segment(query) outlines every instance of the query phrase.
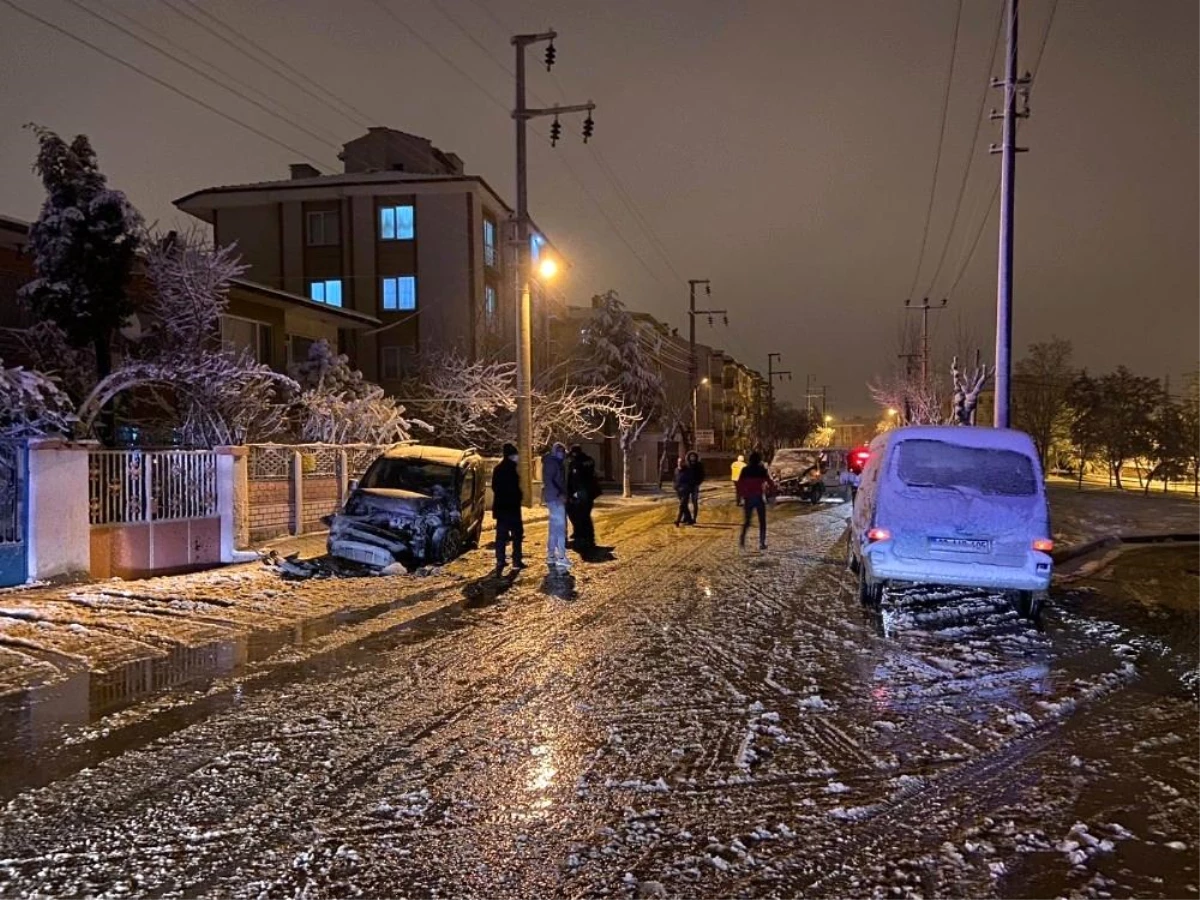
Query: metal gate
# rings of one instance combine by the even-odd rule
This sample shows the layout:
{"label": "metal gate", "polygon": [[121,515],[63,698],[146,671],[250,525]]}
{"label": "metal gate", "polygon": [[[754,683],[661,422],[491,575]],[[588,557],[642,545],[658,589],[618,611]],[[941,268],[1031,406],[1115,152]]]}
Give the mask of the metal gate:
{"label": "metal gate", "polygon": [[27,576],[27,452],[24,443],[0,442],[0,588],[25,583]]}

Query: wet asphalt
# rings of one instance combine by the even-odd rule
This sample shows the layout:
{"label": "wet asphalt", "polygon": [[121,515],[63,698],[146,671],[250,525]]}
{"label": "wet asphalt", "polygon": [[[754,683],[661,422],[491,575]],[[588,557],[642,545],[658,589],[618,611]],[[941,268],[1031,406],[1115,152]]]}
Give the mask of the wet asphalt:
{"label": "wet asphalt", "polygon": [[1040,625],[1018,620],[1002,597],[913,588],[891,592],[880,614],[860,607],[844,565],[846,505],[775,506],[768,551],[740,552],[733,504],[709,501],[696,528],[672,528],[668,505],[618,511],[599,522],[603,552],[565,577],[535,566],[501,580],[489,576],[490,550],[471,554],[453,602],[400,628],[389,628],[385,609],[361,638],[309,658],[293,647],[250,669],[177,690],[65,734],[9,735],[0,782],[0,896],[477,897],[814,896],[1196,896],[1200,780],[1195,605],[1157,605],[1141,571],[1183,566],[1160,590],[1186,590],[1190,556],[1124,565],[1129,577],[1077,582],[1053,595]]}

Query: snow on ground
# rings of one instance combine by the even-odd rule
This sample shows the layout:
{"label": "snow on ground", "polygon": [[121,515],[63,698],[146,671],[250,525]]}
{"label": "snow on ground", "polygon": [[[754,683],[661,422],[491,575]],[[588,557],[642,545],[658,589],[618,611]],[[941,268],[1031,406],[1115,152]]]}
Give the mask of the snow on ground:
{"label": "snow on ground", "polygon": [[843,565],[844,507],[773,510],[769,552],[737,552],[733,509],[702,508],[700,527],[680,531],[667,526],[669,512],[631,517],[607,531],[618,560],[576,569],[569,587],[529,569],[495,602],[464,611],[445,624],[379,636],[318,671],[234,684],[206,697],[213,709],[190,724],[156,731],[143,719],[135,742],[116,734],[87,770],[12,797],[0,813],[0,894],[210,893],[237,896],[445,895],[482,897],[575,896],[1193,896],[1197,894],[1197,707],[1169,663],[1175,651],[1071,598],[1052,600],[1042,629],[1018,619],[999,596],[913,588],[889,592],[881,618],[859,607]]}

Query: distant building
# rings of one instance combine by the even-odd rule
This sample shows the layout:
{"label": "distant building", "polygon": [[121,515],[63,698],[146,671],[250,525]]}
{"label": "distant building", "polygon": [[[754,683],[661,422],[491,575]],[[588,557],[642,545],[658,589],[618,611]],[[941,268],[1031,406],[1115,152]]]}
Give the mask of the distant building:
{"label": "distant building", "polygon": [[[334,308],[379,319],[380,327],[359,332],[343,331],[339,344],[368,378],[390,388],[410,370],[420,350],[455,350],[471,360],[488,354],[513,359],[515,344],[515,288],[508,241],[512,210],[482,177],[465,174],[462,160],[433,146],[428,139],[378,126],[342,147],[343,174],[322,175],[306,164],[292,165],[290,179],[201,189],[177,200],[175,206],[211,225],[217,244],[237,243],[251,281]],[[550,317],[560,312],[555,297],[534,304],[534,367],[545,364]],[[535,232],[530,250],[536,262],[546,239]]]}

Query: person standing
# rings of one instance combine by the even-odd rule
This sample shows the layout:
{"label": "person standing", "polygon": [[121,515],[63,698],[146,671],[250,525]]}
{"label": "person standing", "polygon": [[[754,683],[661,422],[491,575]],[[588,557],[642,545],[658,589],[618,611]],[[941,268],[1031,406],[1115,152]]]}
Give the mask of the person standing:
{"label": "person standing", "polygon": [[737,483],[737,492],[744,505],[744,520],[738,544],[744,548],[746,535],[749,528],[752,514],[757,512],[759,524],[759,550],[766,550],[766,505],[767,495],[775,492],[775,486],[762,462],[761,453],[752,452],[748,463],[740,473]]}
{"label": "person standing", "polygon": [[572,566],[566,554],[567,500],[566,447],[562,442],[556,442],[544,457],[542,464],[543,500],[547,507],[549,516],[547,542],[547,564],[550,569],[566,569]]}
{"label": "person standing", "polygon": [[742,471],[746,464],[744,454],[739,454],[736,459],[731,465],[731,481],[734,487],[735,493],[736,505],[741,506],[742,501],[737,491],[737,482]]}
{"label": "person standing", "polygon": [[496,557],[496,575],[500,577],[505,566],[507,545],[512,542],[512,568],[517,569],[525,568],[522,551],[523,533],[522,508],[522,494],[517,466],[518,450],[512,443],[505,443],[502,452],[503,459],[493,470],[492,480],[493,500],[492,512],[496,525],[495,551]]}
{"label": "person standing", "polygon": [[594,526],[591,516],[594,502],[599,493],[599,488],[594,461],[579,445],[575,444],[570,451],[567,472],[567,488],[568,494],[567,513],[572,525],[574,550],[581,554],[590,552],[596,548]]}
{"label": "person standing", "polygon": [[689,505],[691,493],[691,474],[683,457],[679,457],[674,475],[674,486],[679,502],[675,526],[678,527],[682,524],[689,525],[694,524]]}
{"label": "person standing", "polygon": [[691,513],[691,524],[695,524],[698,518],[698,504],[700,487],[705,477],[705,471],[698,452],[692,450],[687,455],[687,466],[689,470]]}

